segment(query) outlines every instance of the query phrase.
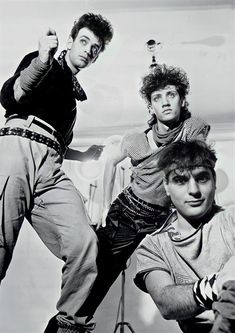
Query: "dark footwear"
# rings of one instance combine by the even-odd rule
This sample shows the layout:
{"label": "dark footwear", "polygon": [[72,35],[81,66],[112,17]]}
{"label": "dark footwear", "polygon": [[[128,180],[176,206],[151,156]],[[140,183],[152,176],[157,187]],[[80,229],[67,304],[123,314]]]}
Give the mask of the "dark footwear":
{"label": "dark footwear", "polygon": [[58,329],[58,323],[56,317],[58,315],[54,315],[56,316],[52,317],[48,323],[48,324],[44,332],[45,333],[57,333]]}

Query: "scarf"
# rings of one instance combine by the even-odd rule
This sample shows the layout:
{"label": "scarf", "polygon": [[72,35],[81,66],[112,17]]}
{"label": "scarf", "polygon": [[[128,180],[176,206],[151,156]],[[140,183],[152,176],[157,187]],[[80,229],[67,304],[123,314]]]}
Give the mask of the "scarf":
{"label": "scarf", "polygon": [[[87,100],[87,96],[85,92],[79,83],[76,77],[72,73],[72,83],[74,96],[78,101],[82,101]],[[64,70],[65,70],[67,66],[68,68],[65,58],[67,51],[65,50],[63,50],[60,54],[58,58],[58,62],[62,68]]]}
{"label": "scarf", "polygon": [[174,140],[177,136],[181,130],[184,124],[184,122],[181,122],[179,125],[171,130],[170,130],[165,133],[159,133],[158,131],[157,124],[154,124],[152,127],[153,138],[157,146],[159,146],[167,144],[174,141]]}
{"label": "scarf", "polygon": [[154,124],[152,128],[153,136],[153,138],[157,146],[161,146],[169,143],[173,141],[177,136],[181,130],[184,124],[183,120],[179,125],[171,130],[170,130],[165,133],[159,133],[158,131],[157,124]]}

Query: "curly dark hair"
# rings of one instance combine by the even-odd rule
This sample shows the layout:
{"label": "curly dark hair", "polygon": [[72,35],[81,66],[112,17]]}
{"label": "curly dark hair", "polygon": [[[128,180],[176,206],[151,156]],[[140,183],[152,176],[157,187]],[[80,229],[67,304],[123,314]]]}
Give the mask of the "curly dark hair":
{"label": "curly dark hair", "polygon": [[[140,93],[142,97],[146,102],[149,107],[151,103],[151,94],[155,91],[160,89],[164,89],[168,85],[174,85],[179,93],[181,99],[185,98],[189,91],[190,85],[185,71],[178,67],[168,66],[165,64],[160,65],[158,63],[155,67],[151,68],[151,72],[144,76],[142,80],[142,86],[140,90]],[[186,100],[184,105],[181,110],[181,119],[184,120],[192,116],[188,110],[188,103]]]}
{"label": "curly dark hair", "polygon": [[159,156],[158,166],[159,170],[163,170],[165,174],[166,180],[168,181],[170,172],[176,169],[180,169],[182,170],[189,169],[193,169],[198,166],[204,166],[210,168],[212,172],[214,179],[216,178],[215,171],[215,166],[217,159],[215,152],[208,144],[202,141],[196,140],[191,141],[177,141],[172,143],[162,150]]}
{"label": "curly dark hair", "polygon": [[104,51],[105,47],[111,40],[113,36],[113,29],[109,21],[108,21],[99,14],[87,13],[83,15],[78,19],[78,20],[74,22],[74,25],[72,29],[70,34],[73,39],[73,40],[77,37],[79,30],[80,30],[85,27],[91,30],[100,40],[102,45],[101,46],[101,51]]}

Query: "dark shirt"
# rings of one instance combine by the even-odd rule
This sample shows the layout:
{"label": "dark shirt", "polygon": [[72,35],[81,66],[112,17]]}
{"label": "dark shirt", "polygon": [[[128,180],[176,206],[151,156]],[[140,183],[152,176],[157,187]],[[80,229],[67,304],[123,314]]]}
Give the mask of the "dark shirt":
{"label": "dark shirt", "polygon": [[27,67],[28,67],[32,60],[38,56],[38,52],[32,52],[24,57],[17,69],[13,77],[7,80],[4,84],[1,91],[1,103],[6,110],[5,117],[8,117],[14,114],[25,115],[34,115],[45,121],[55,128],[62,136],[67,146],[71,142],[73,136],[72,131],[75,123],[77,111],[76,108],[76,100],[73,92],[72,73],[69,67],[65,64],[64,68],[54,59],[51,68],[31,94],[28,94],[25,101],[19,104],[15,99],[13,87],[16,80],[19,76],[21,71]]}

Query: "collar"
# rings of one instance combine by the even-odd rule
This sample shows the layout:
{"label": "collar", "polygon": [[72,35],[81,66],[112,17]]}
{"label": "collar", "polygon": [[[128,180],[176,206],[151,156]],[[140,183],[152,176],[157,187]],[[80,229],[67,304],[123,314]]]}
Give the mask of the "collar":
{"label": "collar", "polygon": [[[72,74],[72,81],[74,97],[77,99],[75,100],[82,101],[87,100],[87,96],[85,92],[78,81],[75,75]],[[65,58],[65,56],[67,52],[66,50],[63,50],[60,54],[58,58],[58,62],[62,68],[62,69],[66,70],[64,69],[68,68]]]}

